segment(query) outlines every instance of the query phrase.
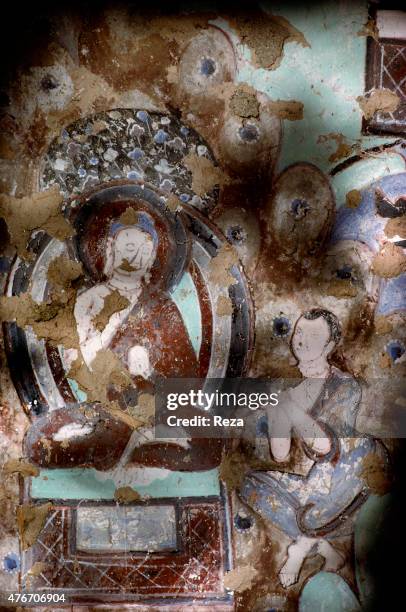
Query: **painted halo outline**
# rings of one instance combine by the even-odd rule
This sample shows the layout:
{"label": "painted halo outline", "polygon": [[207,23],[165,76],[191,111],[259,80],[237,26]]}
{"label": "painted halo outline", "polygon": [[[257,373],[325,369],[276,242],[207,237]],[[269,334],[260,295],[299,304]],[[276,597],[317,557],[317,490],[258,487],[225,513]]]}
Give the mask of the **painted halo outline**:
{"label": "painted halo outline", "polygon": [[[226,287],[210,284],[208,269],[211,262],[223,245],[228,244],[227,240],[216,226],[191,205],[183,204],[181,209],[172,216],[180,235],[191,235],[191,258],[200,270],[209,294],[213,321],[213,333],[209,368],[206,379],[244,376],[248,371],[253,349],[254,327],[254,309],[247,280],[241,264],[233,265],[230,272],[237,282]],[[34,333],[20,328],[15,322],[3,323],[7,359],[13,382],[26,413],[30,416],[41,416],[53,409],[61,408],[67,405],[60,392],[61,379],[56,380],[53,371],[53,364],[49,362],[45,341],[37,339]],[[26,263],[17,256],[11,268],[7,285],[6,296],[19,295],[28,290],[36,273],[41,265],[42,284],[33,287],[38,301],[44,298],[46,290],[46,272],[51,261],[62,254],[70,254],[65,243],[53,238],[41,230],[36,232],[30,243],[29,249],[34,255],[34,261]],[[167,209],[163,201],[166,194],[160,200],[156,187],[135,181],[124,180],[106,183],[81,196],[83,200],[105,191],[112,192],[124,189],[127,196],[131,191],[139,197],[141,192],[151,195],[155,203],[160,202],[161,211]],[[233,314],[220,316],[216,314],[216,303],[220,296],[229,297],[233,306]],[[79,200],[77,195],[64,203],[67,210],[70,200]]]}

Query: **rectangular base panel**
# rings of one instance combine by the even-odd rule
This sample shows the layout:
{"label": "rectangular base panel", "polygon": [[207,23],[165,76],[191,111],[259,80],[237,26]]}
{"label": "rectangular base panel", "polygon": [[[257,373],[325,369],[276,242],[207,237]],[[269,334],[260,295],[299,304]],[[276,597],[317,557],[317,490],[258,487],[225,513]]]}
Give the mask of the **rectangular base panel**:
{"label": "rectangular base panel", "polygon": [[[131,604],[131,609],[142,610],[200,611],[233,609],[232,596],[226,592],[223,582],[224,573],[229,569],[229,540],[223,498],[200,499],[172,499],[176,520],[176,545],[171,541],[171,550],[157,550],[156,546],[150,551],[125,550],[120,539],[118,549],[94,547],[83,548],[83,541],[78,541],[78,533],[83,540],[84,526],[77,525],[77,521],[85,518],[87,525],[94,507],[96,519],[105,508],[109,519],[116,504],[111,503],[111,512],[106,503],[80,502],[79,511],[77,505],[53,505],[35,544],[24,553],[21,585],[27,592],[64,594],[66,599],[64,606],[95,605],[123,608],[126,604]],[[147,511],[148,505],[129,503],[126,507],[131,516],[139,509]],[[40,562],[42,571],[34,577],[28,573],[35,562]],[[106,526],[115,533],[117,526],[107,519]],[[170,506],[167,499],[162,502],[167,510]],[[94,532],[88,531],[89,537],[94,537]],[[137,542],[137,538],[131,537],[131,542]],[[158,504],[154,499],[153,506]]]}

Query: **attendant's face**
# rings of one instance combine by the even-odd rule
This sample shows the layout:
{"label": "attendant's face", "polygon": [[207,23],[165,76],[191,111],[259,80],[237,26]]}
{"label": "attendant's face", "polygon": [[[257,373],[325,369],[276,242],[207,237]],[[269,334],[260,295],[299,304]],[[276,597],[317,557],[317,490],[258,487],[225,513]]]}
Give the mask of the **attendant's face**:
{"label": "attendant's face", "polygon": [[304,362],[315,361],[321,357],[325,357],[331,349],[334,344],[330,340],[330,329],[328,324],[322,316],[312,320],[301,317],[296,324],[291,343],[293,353],[299,362]]}
{"label": "attendant's face", "polygon": [[155,259],[153,239],[150,234],[135,227],[133,228],[126,228],[119,231],[115,238],[113,246],[113,253],[114,261],[113,268],[130,273],[145,273],[149,271]]}

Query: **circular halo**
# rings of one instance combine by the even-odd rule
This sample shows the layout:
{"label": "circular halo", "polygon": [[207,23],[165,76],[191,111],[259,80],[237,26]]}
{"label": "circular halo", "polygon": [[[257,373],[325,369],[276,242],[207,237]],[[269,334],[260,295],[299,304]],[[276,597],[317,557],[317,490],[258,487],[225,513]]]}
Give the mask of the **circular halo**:
{"label": "circular halo", "polygon": [[128,224],[120,222],[120,218],[127,210],[134,211],[136,216],[141,216],[135,226],[147,218],[151,227],[150,231],[158,231],[162,239],[158,242],[156,258],[151,273],[150,286],[160,286],[170,290],[180,279],[186,266],[189,253],[189,246],[185,230],[179,216],[172,213],[165,204],[165,198],[147,185],[121,181],[102,185],[92,191],[70,201],[65,208],[66,213],[76,230],[74,244],[77,258],[82,262],[88,275],[95,281],[102,281],[106,246],[109,236],[121,226]]}

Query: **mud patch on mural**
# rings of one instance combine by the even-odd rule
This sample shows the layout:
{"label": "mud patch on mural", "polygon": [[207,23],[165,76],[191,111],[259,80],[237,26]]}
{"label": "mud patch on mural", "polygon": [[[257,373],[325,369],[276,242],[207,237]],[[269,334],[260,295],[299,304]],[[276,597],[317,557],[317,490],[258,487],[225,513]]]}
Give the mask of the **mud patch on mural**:
{"label": "mud patch on mural", "polygon": [[[0,586],[72,593],[72,605],[125,607],[134,603],[153,609],[269,610],[314,612],[322,607],[358,610],[365,605],[365,555],[360,553],[360,529],[392,492],[396,444],[381,434],[393,411],[404,409],[400,390],[390,391],[403,373],[405,354],[405,168],[402,81],[403,41],[395,36],[383,42],[366,4],[360,1],[331,15],[315,3],[311,10],[252,6],[243,11],[152,9],[107,5],[52,16],[35,51],[27,56],[1,94],[0,187],[1,236],[4,240],[0,305],[2,322],[0,447],[4,453],[0,491]],[[237,440],[187,438],[181,421],[161,438],[154,428],[156,391],[163,379],[194,379],[203,390],[212,381],[256,376],[280,382],[284,405],[255,412],[254,424]],[[392,45],[398,54],[381,75],[382,85],[364,90],[367,45]],[[372,137],[362,121],[390,120],[398,125]],[[376,379],[383,390],[380,402],[372,395]],[[282,422],[283,436],[272,435]]]}

